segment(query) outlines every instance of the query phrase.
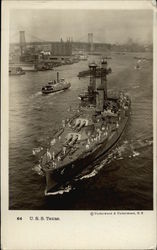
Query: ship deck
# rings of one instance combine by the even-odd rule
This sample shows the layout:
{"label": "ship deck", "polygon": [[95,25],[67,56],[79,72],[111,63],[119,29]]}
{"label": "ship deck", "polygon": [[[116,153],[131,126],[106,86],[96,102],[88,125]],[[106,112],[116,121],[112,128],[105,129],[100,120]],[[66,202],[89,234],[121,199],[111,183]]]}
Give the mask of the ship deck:
{"label": "ship deck", "polygon": [[[94,107],[89,108],[84,108],[74,120],[73,118],[69,121],[68,121],[64,128],[61,129],[55,136],[53,140],[54,144],[50,148],[50,153],[52,156],[52,160],[45,164],[44,171],[49,170],[62,168],[64,166],[71,164],[79,159],[83,159],[84,157],[94,153],[97,148],[101,147],[102,144],[106,143],[114,138],[117,134],[117,130],[121,128],[123,121],[124,113],[122,110],[120,114],[121,119],[117,128],[118,117],[106,117],[103,121],[99,116],[95,117],[95,121],[93,123]],[[80,120],[78,119],[83,119],[88,120],[88,125],[84,126],[80,129],[75,126],[76,120]],[[68,135],[73,135],[74,139],[76,135],[78,139],[73,141],[67,142]]]}

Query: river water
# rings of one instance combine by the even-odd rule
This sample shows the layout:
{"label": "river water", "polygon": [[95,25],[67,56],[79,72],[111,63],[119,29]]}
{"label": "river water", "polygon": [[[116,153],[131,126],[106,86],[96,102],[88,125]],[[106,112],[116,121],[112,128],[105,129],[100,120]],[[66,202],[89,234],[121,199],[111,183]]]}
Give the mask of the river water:
{"label": "river water", "polygon": [[[62,190],[59,190],[57,194],[48,197],[44,197],[45,181],[44,177],[40,176],[33,170],[34,164],[34,158],[32,154],[32,149],[36,147],[47,147],[50,141],[53,137],[53,131],[59,127],[63,119],[68,118],[70,106],[73,110],[77,109],[79,103],[78,94],[87,89],[89,77],[78,79],[77,74],[88,67],[88,62],[84,61],[71,65],[65,65],[57,68],[52,71],[34,72],[28,72],[24,75],[20,76],[10,76],[9,81],[10,94],[9,103],[10,108],[9,113],[9,209],[32,210],[90,210],[94,209],[105,210],[149,210],[153,209],[153,139],[152,116],[152,60],[145,60],[140,63],[140,69],[135,69],[136,61],[135,56],[141,56],[147,58],[152,58],[152,54],[126,53],[125,55],[119,54],[112,54],[108,62],[111,67],[113,72],[108,78],[108,89],[113,90],[117,90],[124,89],[131,96],[132,104],[132,114],[126,130],[116,146],[105,156],[95,163],[90,173],[84,173],[71,185]],[[62,92],[45,96],[41,94],[41,88],[50,80],[56,78],[56,71],[60,72],[60,76],[71,82],[71,89]],[[89,61],[101,61],[98,56],[93,58],[89,58]]]}

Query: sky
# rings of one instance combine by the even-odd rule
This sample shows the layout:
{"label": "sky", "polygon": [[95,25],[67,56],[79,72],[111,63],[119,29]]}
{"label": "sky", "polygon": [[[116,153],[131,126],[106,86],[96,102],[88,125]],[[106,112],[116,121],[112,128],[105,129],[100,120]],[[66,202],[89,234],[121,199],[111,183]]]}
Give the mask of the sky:
{"label": "sky", "polygon": [[26,41],[33,41],[37,40],[50,41],[58,41],[62,38],[65,41],[68,37],[72,37],[73,41],[82,41],[87,42],[88,38],[88,33],[93,33],[93,38],[94,42],[115,43],[123,44],[130,38],[134,41],[140,43],[151,43],[152,41],[153,12],[150,10],[24,10],[12,10],[10,14],[10,42],[19,42],[19,37],[18,33],[21,29],[25,31]]}

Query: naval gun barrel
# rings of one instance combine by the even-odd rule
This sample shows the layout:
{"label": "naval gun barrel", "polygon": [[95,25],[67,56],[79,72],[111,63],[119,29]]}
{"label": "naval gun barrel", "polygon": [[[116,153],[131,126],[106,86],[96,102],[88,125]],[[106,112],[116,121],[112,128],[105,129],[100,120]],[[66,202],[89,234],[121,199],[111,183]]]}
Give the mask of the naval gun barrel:
{"label": "naval gun barrel", "polygon": [[79,132],[86,124],[86,121],[84,121],[82,122],[81,123],[77,129],[78,129]]}

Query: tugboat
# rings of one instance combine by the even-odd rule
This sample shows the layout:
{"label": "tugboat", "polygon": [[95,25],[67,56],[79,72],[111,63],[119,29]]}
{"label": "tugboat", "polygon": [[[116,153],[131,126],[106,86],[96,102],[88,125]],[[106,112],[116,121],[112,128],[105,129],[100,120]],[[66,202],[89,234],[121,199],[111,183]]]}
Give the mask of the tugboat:
{"label": "tugboat", "polygon": [[114,146],[121,136],[128,122],[130,116],[131,102],[130,97],[122,92],[115,95],[109,96],[107,89],[107,76],[110,72],[107,66],[107,61],[103,60],[101,66],[101,80],[96,81],[96,71],[97,65],[93,63],[89,65],[90,71],[90,80],[87,93],[86,92],[81,95],[81,105],[75,114],[69,119],[62,121],[62,127],[58,130],[54,136],[50,146],[45,153],[44,149],[38,156],[39,162],[38,166],[44,175],[46,179],[46,186],[45,195],[50,195],[56,192],[60,187],[68,185],[73,180],[91,163],[103,155],[104,155]]}
{"label": "tugboat", "polygon": [[47,82],[49,83],[43,87],[42,88],[42,93],[44,94],[48,94],[60,91],[65,90],[71,87],[71,85],[68,81],[67,83],[64,78],[59,79],[59,72],[57,72],[57,80]]}

